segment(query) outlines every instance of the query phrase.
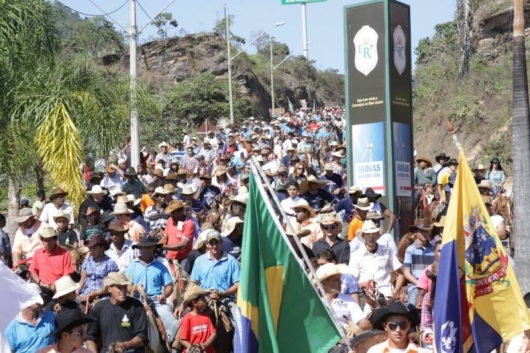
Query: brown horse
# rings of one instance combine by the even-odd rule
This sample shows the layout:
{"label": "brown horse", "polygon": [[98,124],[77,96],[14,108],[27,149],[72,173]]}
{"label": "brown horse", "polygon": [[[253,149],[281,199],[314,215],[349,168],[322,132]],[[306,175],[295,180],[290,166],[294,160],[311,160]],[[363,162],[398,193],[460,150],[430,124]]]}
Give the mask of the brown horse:
{"label": "brown horse", "polygon": [[401,238],[398,244],[398,255],[397,253],[398,259],[403,263],[406,250],[415,240],[415,234],[411,232],[408,232]]}
{"label": "brown horse", "polygon": [[432,216],[430,213],[429,207],[433,201],[436,201],[436,196],[432,185],[426,185],[422,191],[416,207],[416,218],[426,218],[432,220]]}

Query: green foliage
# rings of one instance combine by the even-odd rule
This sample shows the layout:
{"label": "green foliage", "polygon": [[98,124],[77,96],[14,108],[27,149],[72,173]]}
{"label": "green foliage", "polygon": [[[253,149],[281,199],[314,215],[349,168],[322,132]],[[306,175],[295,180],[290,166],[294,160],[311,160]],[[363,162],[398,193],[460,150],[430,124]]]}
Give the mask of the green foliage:
{"label": "green foliage", "polygon": [[157,33],[162,39],[166,39],[168,38],[169,30],[169,26],[173,27],[175,30],[178,26],[178,23],[173,17],[172,13],[167,12],[163,12],[156,16],[153,20],[152,25],[153,25],[158,28]]}
{"label": "green foliage", "polygon": [[[217,20],[212,30],[212,31],[220,36],[226,40],[226,21],[224,17],[221,19]],[[235,46],[239,48],[243,43],[243,46],[246,42],[244,38],[236,35],[231,31],[230,32],[230,42]],[[234,21],[235,16],[230,14],[228,20],[230,28],[232,28]]]}
{"label": "green foliage", "polygon": [[418,46],[415,49],[415,53],[417,57],[416,61],[416,65],[427,64],[433,57],[441,55],[448,56],[453,56],[455,52],[459,50],[459,39],[457,31],[457,25],[456,21],[451,21],[445,23],[439,24],[435,26],[435,33],[432,39],[428,38],[420,39]]}
{"label": "green foliage", "polygon": [[483,116],[483,112],[482,105],[478,99],[476,95],[466,95],[464,94],[455,96],[450,103],[451,110],[450,111],[450,120],[454,123],[459,125],[468,124],[474,124],[478,123],[482,120]]}

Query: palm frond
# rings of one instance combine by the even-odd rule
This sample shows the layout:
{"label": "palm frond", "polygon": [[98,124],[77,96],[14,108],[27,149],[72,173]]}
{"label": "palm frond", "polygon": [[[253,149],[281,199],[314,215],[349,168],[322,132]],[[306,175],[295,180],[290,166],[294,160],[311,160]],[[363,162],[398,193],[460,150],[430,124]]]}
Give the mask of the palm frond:
{"label": "palm frond", "polygon": [[86,197],[85,189],[82,180],[79,167],[84,161],[84,156],[81,136],[71,117],[68,107],[62,101],[54,108],[53,108],[43,123],[39,126],[35,139],[38,154],[42,159],[45,169],[55,186],[61,187],[69,193],[69,200],[75,206],[79,206]]}

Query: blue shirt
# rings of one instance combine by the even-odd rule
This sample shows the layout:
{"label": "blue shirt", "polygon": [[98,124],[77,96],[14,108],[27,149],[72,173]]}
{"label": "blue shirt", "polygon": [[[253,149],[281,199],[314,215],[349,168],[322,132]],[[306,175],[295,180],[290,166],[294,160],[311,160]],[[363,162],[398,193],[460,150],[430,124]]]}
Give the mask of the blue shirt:
{"label": "blue shirt", "polygon": [[126,274],[132,278],[131,280],[133,285],[142,284],[147,295],[151,297],[158,296],[163,293],[164,287],[173,283],[169,270],[160,262],[156,260],[151,261],[148,265],[144,265],[138,258],[132,261],[127,268]]}
{"label": "blue shirt", "polygon": [[349,295],[360,292],[359,291],[359,289],[357,280],[353,275],[349,274],[341,274],[341,293]]}
{"label": "blue shirt", "polygon": [[319,179],[321,180],[329,182],[328,183],[325,187],[325,188],[329,193],[333,193],[337,188],[342,188],[344,184],[342,179],[340,175],[336,173],[333,173],[330,177],[325,174]]}
{"label": "blue shirt", "polygon": [[239,264],[235,258],[231,255],[224,253],[222,258],[218,261],[216,261],[210,257],[210,253],[208,252],[196,258],[191,275],[192,280],[200,284],[200,287],[204,289],[216,289],[222,292],[226,291],[233,285],[239,281],[240,277],[240,269]]}
{"label": "blue shirt", "polygon": [[18,314],[16,318],[12,320],[5,330],[4,334],[13,352],[20,353],[33,353],[38,350],[54,343],[55,341],[55,337],[48,337],[46,336],[55,330],[55,314],[50,311],[46,311],[42,316],[38,318],[36,326],[33,326],[23,320],[22,314]]}
{"label": "blue shirt", "polygon": [[301,197],[306,200],[313,209],[322,209],[325,205],[325,201],[332,202],[335,198],[335,197],[325,190],[319,188],[315,194],[312,194],[309,190],[303,195]]}
{"label": "blue shirt", "polygon": [[100,291],[103,287],[103,278],[107,276],[111,272],[119,272],[119,268],[115,262],[111,258],[104,254],[103,257],[99,262],[94,261],[94,257],[90,256],[84,261],[82,267],[82,271],[86,271],[87,274],[85,280],[83,287],[80,294],[84,296],[96,291]]}
{"label": "blue shirt", "polygon": [[434,247],[431,243],[426,249],[415,242],[406,249],[404,260],[404,267],[410,269],[412,275],[417,279],[418,279],[420,275],[427,267],[433,263],[434,259]]}
{"label": "blue shirt", "polygon": [[222,246],[223,252],[231,255],[239,261],[241,260],[241,256],[242,238],[236,239],[235,241],[227,237],[223,237]]}
{"label": "blue shirt", "polygon": [[351,219],[355,209],[355,207],[351,198],[351,197],[347,196],[334,205],[334,209],[337,213],[343,210],[345,211],[343,215],[343,222],[345,222],[349,223]]}

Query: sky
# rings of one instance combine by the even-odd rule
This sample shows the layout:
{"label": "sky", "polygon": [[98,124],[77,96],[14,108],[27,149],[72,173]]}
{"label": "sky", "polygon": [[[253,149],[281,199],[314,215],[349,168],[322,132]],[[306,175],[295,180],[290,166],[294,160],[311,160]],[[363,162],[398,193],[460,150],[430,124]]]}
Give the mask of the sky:
{"label": "sky", "polygon": [[[227,4],[230,14],[235,16],[231,32],[248,40],[252,39],[252,33],[258,33],[281,21],[286,22],[283,26],[274,28],[269,32],[278,41],[287,44],[291,51],[300,49],[293,54],[302,55],[302,16],[301,5],[282,5],[280,0],[177,0],[164,12],[171,12],[179,24],[179,28],[183,28],[188,33],[211,31],[218,19],[224,18],[224,5]],[[307,19],[308,41],[312,42],[309,46],[309,60],[315,60],[315,67],[320,70],[331,68],[344,72],[344,29],[343,16],[344,6],[360,3],[365,0],[328,0],[324,2],[307,4]],[[411,6],[412,38],[413,51],[420,39],[434,34],[434,25],[452,20],[456,7],[456,0],[401,0]],[[125,0],[61,0],[62,3],[76,10],[89,14],[102,14],[94,3],[106,12],[111,12],[124,4]],[[172,0],[137,0],[152,18]],[[129,24],[129,8],[128,4],[110,16],[126,29]],[[140,36],[140,42],[145,42],[148,38],[157,36],[155,26],[147,26]],[[140,29],[150,20],[141,8],[137,6],[137,24]],[[251,53],[256,50],[252,46],[247,50]],[[169,34],[178,34],[178,29]],[[415,58],[413,53],[413,63]],[[116,24],[117,29],[121,30]]]}

